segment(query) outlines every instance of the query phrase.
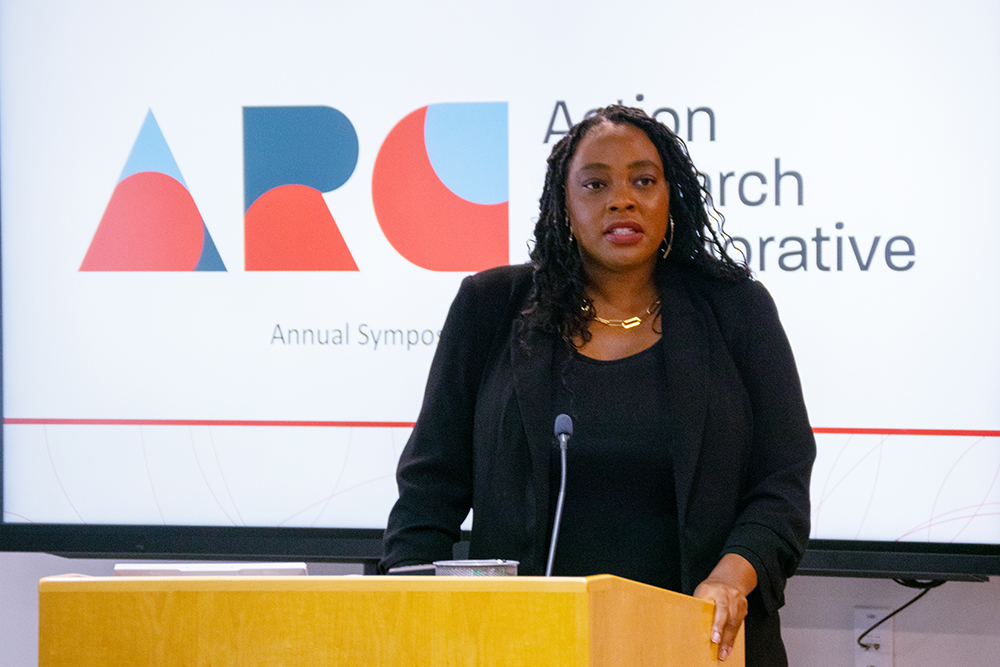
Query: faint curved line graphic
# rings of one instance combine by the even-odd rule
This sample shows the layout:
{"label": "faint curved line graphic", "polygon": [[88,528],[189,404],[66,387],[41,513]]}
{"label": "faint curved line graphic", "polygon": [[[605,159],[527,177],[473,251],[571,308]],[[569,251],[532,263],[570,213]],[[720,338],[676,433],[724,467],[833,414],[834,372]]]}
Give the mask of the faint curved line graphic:
{"label": "faint curved line graphic", "polygon": [[909,529],[901,537],[925,530],[930,523],[932,525],[944,522],[949,522],[982,516],[993,516],[993,513],[983,514],[978,514],[977,509],[994,506],[1000,508],[1000,501],[963,506],[954,508],[934,517],[934,518],[928,521],[922,521]]}
{"label": "faint curved line graphic", "polygon": [[[968,447],[955,459],[939,485],[934,501],[931,507],[929,519],[932,522],[937,515],[937,507],[945,487],[949,479],[959,464],[975,447],[982,439],[978,439]],[[932,541],[931,534],[931,526],[930,522],[927,527],[927,541]]]}
{"label": "faint curved line graphic", "polygon": [[43,438],[46,446],[46,450],[50,463],[53,474],[61,491],[70,507],[80,520],[80,522],[86,524],[87,522],[80,514],[66,490],[58,473],[52,453],[50,444],[48,438],[47,427],[43,424]]}
{"label": "faint curved line graphic", "polygon": [[878,459],[875,468],[875,477],[871,484],[869,496],[865,511],[858,526],[855,538],[857,540],[860,536],[872,505],[878,485],[878,482],[881,470],[882,456],[884,449],[884,445],[890,436],[881,436],[878,447]]}
{"label": "faint curved line graphic", "polygon": [[166,525],[166,521],[161,508],[153,481],[145,446],[143,430],[143,426],[138,426],[139,430],[140,444],[146,470],[147,476],[155,506],[162,522]]}
{"label": "faint curved line graphic", "polygon": [[220,477],[227,494],[228,495],[239,520],[238,525],[245,526],[246,524],[240,512],[238,503],[235,500],[229,487],[223,467],[219,458],[218,450],[214,441],[214,435],[211,426],[209,426],[209,435],[211,444],[211,448],[217,465],[219,470]]}
{"label": "faint curved line graphic", "polygon": [[850,434],[841,447],[833,463],[827,473],[823,488],[818,502],[812,511],[813,530],[817,532],[820,518],[820,511],[823,505],[829,496],[827,492],[832,476],[844,453],[853,439],[855,434]]}
{"label": "faint curved line graphic", "polygon": [[[352,449],[353,434],[355,429],[353,427],[348,429],[346,450],[342,462],[339,474],[330,494],[326,497],[325,502],[322,507],[317,513],[310,525],[314,527],[319,522],[320,518],[326,511],[343,479],[347,469]],[[305,510],[301,510],[292,516],[294,517]],[[289,521],[293,517],[289,517],[285,522]],[[322,500],[317,502],[324,502]]]}
{"label": "faint curved line graphic", "polygon": [[397,461],[401,453],[401,452],[398,446],[396,438],[397,429],[389,429],[390,437],[390,441],[392,446],[393,456]]}
{"label": "faint curved line graphic", "polygon": [[[853,472],[862,465],[862,463],[883,446],[884,441],[881,441],[873,447],[842,475],[834,486],[828,493],[827,497],[828,498],[833,495],[836,490],[845,482],[846,482]],[[821,504],[826,499],[826,498],[821,500]]]}
{"label": "faint curved line graphic", "polygon": [[1000,466],[999,464],[994,474],[993,480],[985,492],[984,496],[980,502],[976,511],[973,516],[969,518],[968,522],[954,535],[953,540],[957,541],[958,537],[962,534],[975,518],[979,516],[979,510],[989,505],[1000,504],[1000,503],[988,502],[989,497],[1000,478]]}
{"label": "faint curved line graphic", "polygon": [[[992,512],[983,512],[977,511],[983,507],[976,505],[955,509],[948,513],[971,510],[977,508],[970,513],[945,519],[940,517],[936,517],[928,522],[923,522],[916,527],[900,535],[895,541],[902,541],[908,536],[923,531],[932,527],[938,527],[950,523],[958,521],[968,521],[972,519],[1000,516],[1000,502],[995,503],[988,503],[984,506],[997,506],[998,511]],[[952,538],[951,542],[956,541]]]}
{"label": "faint curved line graphic", "polygon": [[340,490],[331,494],[325,498],[322,498],[296,512],[278,525],[282,526],[286,524],[296,516],[322,503],[328,503],[332,497],[348,493],[356,489],[378,482],[382,481],[388,478],[393,478],[394,474],[390,473],[371,478]]}
{"label": "faint curved line graphic", "polygon": [[237,525],[216,495],[206,475],[198,454],[193,433],[193,426],[188,425],[188,430],[193,454],[200,474],[208,491],[219,508],[226,517],[233,525]]}

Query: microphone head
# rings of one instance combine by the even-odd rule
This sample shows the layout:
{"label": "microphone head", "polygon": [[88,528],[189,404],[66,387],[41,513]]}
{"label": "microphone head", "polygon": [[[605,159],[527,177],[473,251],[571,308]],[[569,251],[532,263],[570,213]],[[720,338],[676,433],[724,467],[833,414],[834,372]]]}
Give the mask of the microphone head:
{"label": "microphone head", "polygon": [[554,428],[555,436],[558,437],[563,435],[570,436],[573,434],[573,423],[571,418],[566,414],[559,414],[555,420]]}

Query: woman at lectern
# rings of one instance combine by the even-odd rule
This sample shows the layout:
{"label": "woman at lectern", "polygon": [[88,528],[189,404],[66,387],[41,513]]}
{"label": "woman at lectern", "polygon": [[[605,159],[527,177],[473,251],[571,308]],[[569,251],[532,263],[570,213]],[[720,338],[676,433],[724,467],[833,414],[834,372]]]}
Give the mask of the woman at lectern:
{"label": "woman at lectern", "polygon": [[809,529],[809,481],[815,447],[792,354],[769,293],[751,277],[749,267],[728,257],[714,211],[681,139],[640,110],[611,105],[572,128],[550,155],[530,264],[493,269],[465,279],[450,310],[431,369],[422,409],[397,471],[400,496],[389,518],[381,569],[450,559],[464,519],[474,509],[469,557],[518,559],[521,575],[544,573],[560,477],[560,458],[552,433],[555,415],[570,414],[575,429],[568,451],[568,481],[553,574],[564,575],[614,574],[704,598],[717,605],[711,636],[724,660],[745,618],[747,665],[786,665],[778,617],[785,584],[805,550]]}

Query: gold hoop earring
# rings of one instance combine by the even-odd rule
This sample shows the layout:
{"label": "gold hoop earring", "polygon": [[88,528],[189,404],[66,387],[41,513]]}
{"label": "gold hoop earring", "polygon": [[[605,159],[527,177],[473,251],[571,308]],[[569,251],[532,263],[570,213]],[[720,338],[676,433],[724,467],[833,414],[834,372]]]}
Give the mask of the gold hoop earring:
{"label": "gold hoop earring", "polygon": [[573,232],[569,215],[568,210],[565,214],[565,223],[568,230],[568,240],[571,245],[575,239]]}
{"label": "gold hoop earring", "polygon": [[669,254],[672,248],[672,244],[674,233],[674,224],[672,220],[672,217],[668,217],[669,239],[663,252],[662,257],[665,259]]}

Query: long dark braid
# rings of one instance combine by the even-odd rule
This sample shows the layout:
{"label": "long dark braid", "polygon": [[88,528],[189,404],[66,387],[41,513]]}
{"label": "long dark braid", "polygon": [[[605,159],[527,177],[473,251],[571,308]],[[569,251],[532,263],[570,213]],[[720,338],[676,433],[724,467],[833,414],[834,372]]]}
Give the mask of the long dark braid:
{"label": "long dark braid", "polygon": [[734,282],[748,279],[751,274],[747,266],[730,258],[724,250],[728,236],[722,231],[723,219],[712,206],[710,194],[703,185],[704,177],[694,168],[684,142],[669,129],[639,109],[613,105],[601,109],[575,126],[554,146],[549,158],[544,188],[540,200],[540,213],[535,228],[535,244],[530,255],[534,269],[534,285],[521,319],[521,330],[534,329],[558,335],[571,345],[574,340],[589,341],[587,306],[591,304],[585,294],[586,276],[575,240],[570,240],[565,189],[570,163],[580,141],[592,127],[603,122],[635,125],[648,136],[659,153],[670,194],[670,214],[673,226],[672,249],[667,259],[659,258],[656,267],[658,274],[671,265],[688,268],[705,277]]}

